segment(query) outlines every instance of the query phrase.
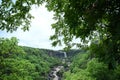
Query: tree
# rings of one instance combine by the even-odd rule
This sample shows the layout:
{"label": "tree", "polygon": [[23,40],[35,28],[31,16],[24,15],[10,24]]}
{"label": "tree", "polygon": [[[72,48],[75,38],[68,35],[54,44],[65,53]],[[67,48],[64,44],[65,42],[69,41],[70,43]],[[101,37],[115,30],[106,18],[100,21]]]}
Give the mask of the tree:
{"label": "tree", "polygon": [[[31,67],[28,66],[32,66],[34,65],[29,62],[29,61],[18,58],[18,54],[19,56],[22,55],[24,53],[25,53],[18,45],[18,40],[14,37],[10,38],[12,39],[5,38],[7,39],[1,38],[0,39],[0,80],[11,80],[9,79],[16,80],[16,79],[20,80],[24,78],[31,80],[29,75],[28,73],[27,75],[28,71],[32,70],[33,71]],[[20,76],[23,75],[25,76]],[[29,73],[31,73],[30,71]]]}
{"label": "tree", "polygon": [[38,5],[43,4],[41,3],[45,0],[1,0],[0,3],[0,29],[3,30],[7,30],[7,32],[12,32],[17,30],[18,28],[18,27],[22,26],[22,28],[25,32],[25,30],[29,30],[30,24],[30,20],[34,17],[28,12],[31,10],[31,6],[34,5]]}
{"label": "tree", "polygon": [[[54,18],[57,22],[52,25],[52,28],[55,29],[55,34],[49,39],[53,40],[53,45],[61,44],[62,39],[68,47],[73,45],[71,43],[71,42],[74,37],[77,38],[81,38],[81,41],[84,42],[87,40],[91,40],[95,38],[95,35],[99,36],[98,37],[99,42],[95,45],[99,47],[95,47],[97,52],[99,56],[96,56],[102,61],[103,61],[108,64],[110,70],[111,69],[115,68],[114,65],[116,65],[120,63],[120,31],[119,33],[120,27],[120,19],[117,17],[120,17],[120,0],[76,0],[50,0],[48,1],[47,2],[47,7],[50,11],[54,11],[55,13],[55,14]],[[104,46],[106,50],[101,53],[97,51],[101,46],[101,49],[103,45]],[[100,56],[102,57],[99,57]]]}
{"label": "tree", "polygon": [[[57,21],[56,23],[51,26],[55,29],[56,33],[55,35],[50,38],[59,41],[57,40],[59,36],[63,36],[65,38],[70,38],[68,40],[69,42],[74,35],[77,38],[82,38],[82,40],[86,39],[86,37],[90,37],[90,35],[94,36],[93,35],[95,32],[96,31],[102,34],[104,34],[103,36],[109,37],[113,37],[114,35],[118,35],[119,33],[119,19],[116,17],[119,17],[120,12],[119,11],[119,6],[120,1],[118,0],[111,0],[113,1],[107,0],[76,0],[78,1],[72,0],[62,0],[60,1],[56,0],[52,1],[49,0],[46,6],[47,6],[49,10],[54,10],[52,11],[56,12],[55,17],[54,17]],[[65,41],[67,40],[66,39],[62,39]],[[119,38],[119,36],[116,37]],[[116,23],[116,27],[115,25]],[[116,28],[113,28],[114,27]]]}
{"label": "tree", "polygon": [[3,38],[0,38],[0,49],[1,53],[0,51],[0,56],[6,58],[10,57],[12,55],[20,53],[24,53],[23,49],[22,51],[21,49],[18,45],[18,40],[14,37],[10,38],[12,39],[5,38],[7,39]]}
{"label": "tree", "polygon": [[27,47],[18,46],[18,40],[14,37],[10,38],[12,39],[4,38],[0,38],[0,80],[46,80],[51,67],[60,62],[59,60],[51,56],[47,55],[46,51],[35,48]]}
{"label": "tree", "polygon": [[100,42],[96,44],[99,46],[105,46],[107,51],[105,52],[103,51],[102,53],[104,54],[98,53],[99,56],[103,56],[98,58],[106,63],[107,63],[110,69],[114,68],[114,64],[116,65],[120,63],[120,37],[119,33],[120,35],[119,29],[120,31],[120,18],[119,20],[120,14],[120,0],[75,0],[28,0],[15,0],[17,1],[9,0],[10,1],[4,0],[5,1],[2,0],[0,6],[0,29],[3,30],[11,31],[11,32],[15,30],[21,25],[23,26],[23,30],[27,30],[29,29],[28,27],[30,24],[30,20],[32,17],[29,13],[30,10],[32,5],[38,5],[44,3],[42,2],[46,2],[46,7],[47,7],[49,11],[55,11],[54,18],[56,21],[56,23],[52,24],[52,28],[55,29],[55,34],[49,39],[53,40],[53,44],[55,47],[58,43],[60,45],[63,43],[60,41],[64,41],[64,44],[69,48],[74,45],[76,44],[71,43],[72,39],[75,38],[81,38],[82,43],[83,42],[85,42],[88,40],[92,40],[96,34],[99,38]]}

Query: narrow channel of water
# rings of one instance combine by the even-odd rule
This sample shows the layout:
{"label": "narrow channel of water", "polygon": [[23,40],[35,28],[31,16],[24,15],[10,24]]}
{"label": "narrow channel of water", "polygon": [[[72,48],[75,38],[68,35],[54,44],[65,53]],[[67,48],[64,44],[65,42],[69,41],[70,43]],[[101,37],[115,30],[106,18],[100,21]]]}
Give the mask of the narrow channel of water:
{"label": "narrow channel of water", "polygon": [[58,78],[57,73],[58,72],[64,67],[62,66],[58,66],[57,68],[56,66],[54,73],[53,71],[53,75],[56,76],[52,79],[55,80],[59,80],[59,76]]}
{"label": "narrow channel of water", "polygon": [[60,80],[59,75],[58,77],[57,72],[58,72],[64,67],[62,66],[56,66],[58,67],[54,67],[54,68],[50,73],[51,76],[53,76],[49,79],[47,80]]}

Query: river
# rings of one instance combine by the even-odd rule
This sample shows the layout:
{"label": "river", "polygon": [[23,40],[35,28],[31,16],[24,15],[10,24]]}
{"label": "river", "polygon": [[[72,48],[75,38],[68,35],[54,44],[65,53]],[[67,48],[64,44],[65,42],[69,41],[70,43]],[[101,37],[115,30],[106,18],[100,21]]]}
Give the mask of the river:
{"label": "river", "polygon": [[56,66],[58,67],[54,67],[54,68],[51,72],[53,73],[51,74],[53,77],[54,78],[49,80],[60,80],[59,75],[58,77],[57,72],[58,72],[64,67],[62,66]]}

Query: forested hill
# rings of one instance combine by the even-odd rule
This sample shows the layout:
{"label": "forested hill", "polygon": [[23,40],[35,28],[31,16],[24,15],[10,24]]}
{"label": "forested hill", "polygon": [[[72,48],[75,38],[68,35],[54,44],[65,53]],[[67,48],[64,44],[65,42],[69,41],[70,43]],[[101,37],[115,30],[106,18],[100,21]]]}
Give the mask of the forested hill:
{"label": "forested hill", "polygon": [[51,69],[51,67],[56,66],[54,65],[60,64],[60,60],[51,56],[48,56],[44,50],[42,50],[35,48],[19,46],[18,45],[17,39],[14,37],[10,38],[12,39],[5,38],[7,39],[3,38],[0,38],[0,80],[47,80],[48,74]]}
{"label": "forested hill", "polygon": [[[37,49],[39,53],[39,51],[42,52],[40,51],[44,52],[44,54],[57,58],[64,58],[64,51],[62,50],[57,50],[43,49],[36,48],[25,46],[21,46],[27,53],[32,52],[30,53],[35,53],[35,52]],[[83,52],[83,50],[77,49],[72,49],[66,52],[68,58],[70,58],[76,55],[80,52]]]}

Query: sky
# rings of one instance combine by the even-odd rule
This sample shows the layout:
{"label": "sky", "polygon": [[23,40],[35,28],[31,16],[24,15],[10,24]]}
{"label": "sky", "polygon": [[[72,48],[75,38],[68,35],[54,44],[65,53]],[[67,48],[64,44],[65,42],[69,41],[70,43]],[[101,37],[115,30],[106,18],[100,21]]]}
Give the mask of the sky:
{"label": "sky", "polygon": [[46,8],[45,9],[45,5],[40,6],[42,7],[37,7],[33,6],[31,11],[30,12],[34,17],[35,18],[31,20],[31,26],[29,31],[24,32],[20,29],[19,29],[16,31],[12,33],[8,33],[4,31],[0,31],[0,37],[10,38],[11,37],[17,37],[19,40],[19,45],[32,47],[39,48],[43,48],[48,49],[59,50],[64,48],[62,46],[52,47],[51,43],[53,42],[49,40],[49,37],[54,34],[54,30],[52,29],[51,28],[51,24],[55,22],[52,18],[53,18],[53,12],[48,12]]}

